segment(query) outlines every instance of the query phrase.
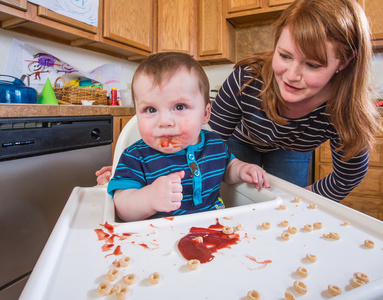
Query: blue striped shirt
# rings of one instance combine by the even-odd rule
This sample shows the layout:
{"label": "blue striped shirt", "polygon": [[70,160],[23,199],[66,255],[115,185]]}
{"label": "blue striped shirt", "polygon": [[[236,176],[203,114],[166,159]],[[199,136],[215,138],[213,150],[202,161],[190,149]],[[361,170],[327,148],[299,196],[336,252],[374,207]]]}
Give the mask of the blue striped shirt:
{"label": "blue striped shirt", "polygon": [[223,203],[220,198],[219,191],[226,167],[234,156],[230,151],[219,135],[213,132],[202,130],[200,143],[188,146],[186,149],[170,154],[163,153],[149,147],[142,139],[130,146],[124,151],[116,168],[115,174],[108,186],[108,193],[113,196],[115,190],[120,189],[128,189],[132,188],[139,189],[154,182],[158,177],[185,170],[185,175],[181,182],[183,189],[183,199],[181,203],[181,207],[177,210],[169,213],[161,212],[156,213],[153,217],[160,217],[172,215],[179,215],[211,210],[223,207]]}
{"label": "blue striped shirt", "polygon": [[347,161],[342,161],[343,153],[334,151],[340,146],[339,137],[326,112],[326,103],[322,104],[306,116],[295,119],[288,119],[288,124],[282,125],[270,120],[260,106],[261,99],[257,96],[263,87],[263,82],[257,78],[247,88],[237,95],[243,84],[253,77],[246,67],[237,67],[223,84],[212,106],[212,114],[209,124],[213,130],[219,134],[225,141],[231,136],[252,146],[256,151],[265,152],[281,149],[299,152],[310,152],[314,150],[324,142],[330,140],[332,153],[333,171],[327,176],[311,185],[313,191],[336,201],[340,201],[350,193],[363,179],[368,169],[369,153],[365,152]]}

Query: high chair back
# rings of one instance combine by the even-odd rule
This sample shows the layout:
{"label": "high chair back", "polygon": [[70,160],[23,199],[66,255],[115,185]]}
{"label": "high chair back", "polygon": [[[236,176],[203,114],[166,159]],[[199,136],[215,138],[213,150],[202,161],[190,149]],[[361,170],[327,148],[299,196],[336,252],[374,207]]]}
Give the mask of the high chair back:
{"label": "high chair back", "polygon": [[137,141],[141,138],[138,128],[137,119],[136,115],[134,115],[128,122],[124,127],[119,136],[116,145],[113,158],[112,176],[113,176],[121,155],[126,148],[131,145]]}

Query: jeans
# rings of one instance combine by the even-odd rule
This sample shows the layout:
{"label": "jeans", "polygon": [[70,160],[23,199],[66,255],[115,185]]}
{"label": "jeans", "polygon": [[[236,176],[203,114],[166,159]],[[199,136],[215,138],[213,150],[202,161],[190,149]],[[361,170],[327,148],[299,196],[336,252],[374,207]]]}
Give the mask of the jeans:
{"label": "jeans", "polygon": [[226,142],[230,150],[235,156],[237,158],[245,162],[256,164],[264,168],[266,172],[302,187],[306,187],[308,185],[309,171],[312,153],[312,152],[303,153],[279,149],[271,152],[259,152],[255,150],[250,146],[234,138],[229,138],[227,142]]}

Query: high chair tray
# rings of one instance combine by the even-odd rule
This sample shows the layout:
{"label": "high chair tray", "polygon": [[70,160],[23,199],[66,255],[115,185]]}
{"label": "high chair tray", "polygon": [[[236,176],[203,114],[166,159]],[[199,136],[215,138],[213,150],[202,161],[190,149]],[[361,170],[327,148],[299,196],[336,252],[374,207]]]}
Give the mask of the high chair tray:
{"label": "high chair tray", "polygon": [[[249,290],[257,290],[264,299],[284,299],[285,291],[290,291],[299,299],[332,299],[327,289],[330,284],[340,287],[344,292],[335,299],[383,299],[383,222],[341,205],[270,175],[272,188],[267,191],[257,191],[245,184],[230,187],[235,195],[257,202],[258,197],[262,202],[180,217],[156,219],[127,223],[114,222],[114,212],[106,201],[113,201],[106,194],[106,187],[75,188],[70,197],[22,294],[20,299],[115,299],[115,295],[99,296],[97,286],[104,281],[109,270],[116,268],[120,274],[112,286],[122,283],[122,277],[128,274],[136,274],[137,282],[129,287],[130,293],[128,299],[234,299],[245,300]],[[200,265],[197,270],[191,271],[186,267],[187,261],[181,254],[177,246],[179,240],[187,235],[192,227],[207,228],[219,225],[233,227],[242,226],[242,230],[234,231],[239,241],[235,244],[218,250],[211,261]],[[351,281],[357,271],[369,275],[370,283],[352,289]],[[280,226],[284,219],[298,230],[286,242],[280,235],[289,228]],[[307,286],[307,295],[300,297],[292,285],[299,280]],[[158,284],[152,285],[147,277],[157,271],[162,278]],[[118,267],[118,260],[124,256],[131,257],[131,264],[126,267]],[[306,231],[303,226],[321,221],[323,228]],[[304,267],[309,275],[305,278],[299,277],[297,267]],[[323,238],[331,232],[340,234],[339,240]],[[306,254],[315,254],[318,260],[313,263],[306,260]],[[375,248],[368,248],[363,243],[368,239],[375,243]],[[261,227],[264,222],[270,223],[271,229]],[[293,201],[298,196],[302,202]],[[318,208],[309,207],[314,202]],[[285,205],[287,209],[281,209],[280,205]]]}

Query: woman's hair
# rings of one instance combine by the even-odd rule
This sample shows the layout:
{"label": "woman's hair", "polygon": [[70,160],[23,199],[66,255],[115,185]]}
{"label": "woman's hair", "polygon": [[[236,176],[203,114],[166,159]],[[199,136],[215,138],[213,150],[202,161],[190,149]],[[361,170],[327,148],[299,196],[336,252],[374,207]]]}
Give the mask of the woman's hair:
{"label": "woman's hair", "polygon": [[204,70],[198,62],[188,54],[176,52],[165,52],[151,55],[144,60],[138,67],[132,79],[132,89],[133,101],[134,99],[134,81],[137,76],[144,74],[153,77],[153,85],[159,85],[171,79],[174,74],[182,68],[186,68],[191,73],[195,74],[197,77],[200,91],[204,98],[206,105],[210,103],[209,96],[209,80]]}
{"label": "woman's hair", "polygon": [[[371,149],[374,143],[374,136],[379,125],[377,118],[377,110],[374,105],[372,97],[372,86],[371,63],[372,56],[371,35],[367,19],[360,5],[354,0],[297,0],[283,12],[275,24],[274,33],[274,49],[284,28],[288,27],[297,48],[308,58],[327,66],[327,57],[325,41],[330,42],[333,46],[336,56],[340,59],[340,65],[350,61],[343,70],[335,74],[331,80],[333,89],[327,102],[327,111],[333,124],[339,135],[342,146],[337,150],[343,150],[345,161],[367,149]],[[264,83],[262,91],[259,95],[262,99],[262,107],[270,119],[282,124],[287,124],[286,120],[280,115],[278,107],[280,104],[288,106],[281,96],[272,67],[272,62],[274,51],[270,51],[249,57],[237,63],[236,67],[246,65],[251,68],[254,78],[245,84],[243,88],[257,77],[261,77]]]}

